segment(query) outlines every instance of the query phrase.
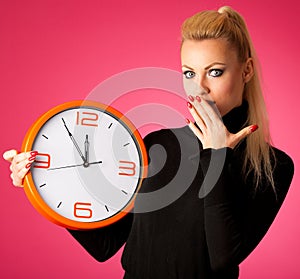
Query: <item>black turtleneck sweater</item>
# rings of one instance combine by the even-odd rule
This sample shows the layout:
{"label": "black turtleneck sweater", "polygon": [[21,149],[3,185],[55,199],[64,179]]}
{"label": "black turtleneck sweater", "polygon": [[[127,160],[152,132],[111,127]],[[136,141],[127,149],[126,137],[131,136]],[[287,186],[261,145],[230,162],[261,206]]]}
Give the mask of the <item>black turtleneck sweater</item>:
{"label": "black turtleneck sweater", "polygon": [[[273,174],[276,192],[272,188],[268,180],[263,177],[257,187],[252,172],[246,177],[242,173],[243,157],[246,144],[245,140],[233,150],[229,148],[203,150],[202,145],[187,125],[182,128],[161,130],[148,134],[144,140],[149,156],[148,177],[144,180],[135,204],[134,212],[125,216],[122,220],[110,226],[89,231],[70,231],[89,253],[99,261],[104,261],[112,256],[126,243],[122,257],[122,265],[125,270],[125,279],[185,279],[238,278],[238,266],[256,247],[268,230],[284,200],[292,179],[294,169],[292,160],[283,152],[273,147],[275,157],[272,161],[274,166]],[[236,133],[246,125],[248,103],[244,103],[239,107],[234,109],[222,118],[229,132]]]}

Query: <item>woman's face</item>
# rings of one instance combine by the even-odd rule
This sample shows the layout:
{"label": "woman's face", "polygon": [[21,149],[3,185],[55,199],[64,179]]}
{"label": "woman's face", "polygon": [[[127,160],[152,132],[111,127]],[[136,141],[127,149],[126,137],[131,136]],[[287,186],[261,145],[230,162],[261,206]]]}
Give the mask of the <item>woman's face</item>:
{"label": "woman's face", "polygon": [[188,40],[184,41],[181,51],[182,68],[185,87],[194,88],[194,90],[186,90],[188,95],[200,95],[200,97],[205,98],[205,95],[200,94],[204,91],[210,95],[206,95],[206,96],[216,102],[216,105],[222,116],[224,115],[234,108],[241,105],[242,103],[243,92],[245,83],[245,77],[247,77],[247,63],[240,63],[236,52],[225,39],[207,39],[202,41]]}

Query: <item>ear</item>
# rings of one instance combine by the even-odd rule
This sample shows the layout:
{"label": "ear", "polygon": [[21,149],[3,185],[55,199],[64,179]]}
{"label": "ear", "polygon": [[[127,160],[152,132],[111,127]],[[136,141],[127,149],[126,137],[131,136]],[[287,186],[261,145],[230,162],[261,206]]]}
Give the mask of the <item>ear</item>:
{"label": "ear", "polygon": [[250,81],[254,74],[253,58],[252,60],[252,58],[248,58],[245,63],[244,65],[243,74],[243,79],[244,83],[246,83]]}

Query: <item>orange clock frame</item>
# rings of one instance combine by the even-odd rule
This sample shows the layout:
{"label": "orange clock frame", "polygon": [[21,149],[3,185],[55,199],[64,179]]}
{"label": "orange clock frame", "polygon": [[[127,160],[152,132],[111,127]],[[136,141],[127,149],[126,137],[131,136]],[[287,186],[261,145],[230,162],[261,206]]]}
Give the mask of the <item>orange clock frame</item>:
{"label": "orange clock frame", "polygon": [[62,216],[50,208],[39,194],[35,186],[30,170],[25,176],[23,185],[27,197],[36,210],[42,215],[52,222],[69,229],[76,229],[85,230],[98,228],[106,226],[116,222],[125,216],[128,212],[132,210],[137,193],[141,186],[142,181],[147,175],[147,168],[148,162],[146,149],[142,138],[138,131],[130,120],[119,111],[112,107],[98,102],[86,100],[76,100],[61,104],[51,109],[36,120],[29,129],[26,134],[22,144],[22,151],[25,152],[32,151],[32,146],[39,131],[47,121],[55,115],[66,110],[83,107],[94,108],[103,112],[107,111],[107,112],[115,117],[127,127],[131,131],[139,149],[140,157],[142,163],[140,179],[137,190],[127,205],[120,211],[107,219],[93,222],[83,222],[72,220]]}

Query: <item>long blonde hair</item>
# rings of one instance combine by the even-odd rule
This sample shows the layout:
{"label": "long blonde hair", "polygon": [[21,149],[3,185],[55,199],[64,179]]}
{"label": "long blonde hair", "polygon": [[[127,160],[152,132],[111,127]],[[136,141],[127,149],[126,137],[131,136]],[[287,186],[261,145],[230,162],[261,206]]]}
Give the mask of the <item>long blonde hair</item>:
{"label": "long blonde hair", "polygon": [[247,137],[247,142],[244,159],[243,170],[246,179],[250,172],[254,172],[255,188],[256,190],[263,177],[268,180],[276,193],[273,180],[271,159],[275,156],[270,146],[271,142],[268,117],[261,87],[261,80],[258,60],[245,22],[240,14],[228,6],[224,6],[217,11],[210,10],[200,12],[185,20],[182,26],[182,44],[185,40],[226,39],[237,51],[239,61],[243,63],[250,57],[253,59],[254,69],[254,74],[250,81],[245,86],[243,94],[243,98],[247,101],[249,106],[247,123],[252,124],[256,124],[260,127],[256,132]]}

